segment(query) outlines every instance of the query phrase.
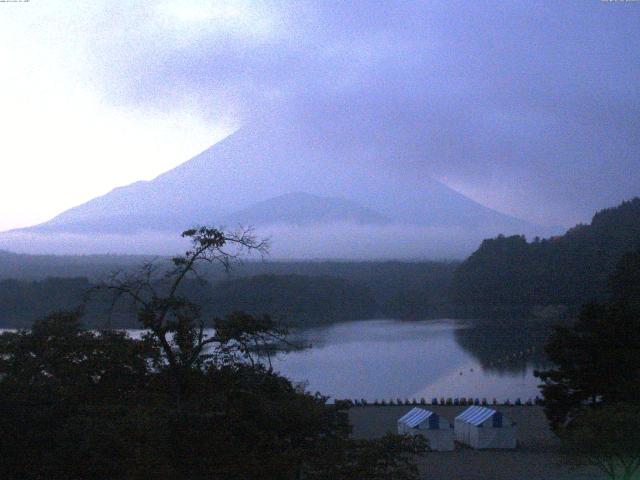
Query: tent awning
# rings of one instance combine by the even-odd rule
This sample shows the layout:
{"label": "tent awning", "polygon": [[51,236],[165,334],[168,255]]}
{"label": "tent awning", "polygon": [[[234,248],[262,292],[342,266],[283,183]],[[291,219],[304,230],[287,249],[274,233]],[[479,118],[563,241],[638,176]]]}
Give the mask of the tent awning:
{"label": "tent awning", "polygon": [[497,411],[492,409],[480,406],[472,406],[468,408],[455,418],[455,419],[475,426],[479,426],[485,421],[498,413]]}
{"label": "tent awning", "polygon": [[414,428],[433,415],[435,414],[431,411],[419,408],[414,408],[398,420],[411,428]]}

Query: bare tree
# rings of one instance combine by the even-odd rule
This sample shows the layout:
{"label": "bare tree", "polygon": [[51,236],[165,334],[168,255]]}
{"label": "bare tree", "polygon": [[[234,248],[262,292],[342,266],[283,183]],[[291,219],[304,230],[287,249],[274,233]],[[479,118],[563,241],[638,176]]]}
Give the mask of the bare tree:
{"label": "bare tree", "polygon": [[[148,262],[133,272],[117,272],[97,288],[110,291],[113,295],[113,305],[124,298],[132,303],[141,327],[149,331],[150,340],[157,342],[175,385],[176,404],[180,410],[181,399],[187,387],[185,381],[191,368],[200,368],[213,355],[205,353],[208,345],[216,343],[227,346],[223,351],[228,352],[231,344],[235,344],[239,350],[246,349],[247,345],[268,337],[277,338],[283,333],[270,320],[250,323],[252,331],[242,331],[242,323],[236,322],[235,330],[229,328],[233,319],[229,319],[223,324],[227,326],[224,337],[217,335],[207,336],[205,329],[206,325],[200,307],[186,296],[184,290],[186,280],[191,278],[202,279],[198,267],[203,264],[219,264],[227,271],[244,256],[252,254],[266,255],[268,251],[268,240],[258,239],[251,228],[230,231],[209,227],[198,227],[184,231],[181,237],[190,239],[191,247],[182,255],[172,258],[170,268],[162,267],[156,262]],[[249,316],[239,318],[245,322]]]}

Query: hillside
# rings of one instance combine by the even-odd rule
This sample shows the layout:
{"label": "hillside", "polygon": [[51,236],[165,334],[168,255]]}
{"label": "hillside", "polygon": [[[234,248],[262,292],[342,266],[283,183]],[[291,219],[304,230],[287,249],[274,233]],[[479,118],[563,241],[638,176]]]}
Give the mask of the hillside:
{"label": "hillside", "polygon": [[[446,307],[446,292],[456,263],[417,262],[246,262],[235,267],[229,275],[218,265],[201,271],[206,284],[190,281],[185,294],[206,307],[207,317],[226,314],[234,310],[244,310],[259,314],[270,314],[279,319],[296,326],[376,317],[418,319],[433,318],[441,315]],[[74,309],[83,305],[86,292],[112,271],[133,269],[150,258],[106,256],[34,256],[0,253],[0,327],[29,326],[35,320],[54,310]],[[137,323],[132,311],[125,305],[110,313],[110,299],[94,295],[84,307],[85,321],[95,328],[109,323],[113,326],[137,327]]]}
{"label": "hillside", "polygon": [[337,145],[329,138],[311,140],[292,126],[280,125],[276,127],[244,127],[188,161],[150,181],[142,181],[122,187],[63,212],[43,224],[0,234],[0,248],[27,253],[87,254],[104,253],[172,254],[180,247],[179,232],[196,224],[226,225],[251,224],[273,239],[274,255],[280,258],[346,258],[350,259],[393,258],[461,258],[469,254],[481,239],[498,234],[527,233],[544,234],[547,230],[488,208],[423,174],[408,176],[390,168],[370,168],[383,162],[385,154],[369,148]]}
{"label": "hillside", "polygon": [[527,242],[524,236],[501,236],[483,242],[478,250],[459,266],[455,273],[452,286],[452,299],[454,303],[467,307],[467,311],[477,314],[495,314],[518,311],[522,313],[529,312],[533,306],[563,305],[572,308],[593,300],[601,300],[607,296],[609,289],[609,277],[624,254],[640,249],[640,198],[635,198],[616,207],[603,210],[595,214],[589,225],[578,225],[561,236]]}
{"label": "hillside", "polygon": [[346,222],[358,224],[385,224],[389,222],[388,218],[355,202],[341,198],[325,197],[303,193],[289,193],[260,202],[235,212],[223,219],[223,223],[232,224],[253,225],[257,227],[273,224],[308,225],[314,225],[341,222]]}
{"label": "hillside", "polygon": [[[60,214],[50,221],[32,228],[39,231],[90,232],[129,233],[145,229],[172,231],[183,229],[185,223],[210,223],[266,201],[274,202],[279,197],[301,191],[306,196],[290,198],[295,204],[315,196],[314,208],[323,200],[329,205],[336,198],[356,203],[397,223],[436,226],[454,225],[472,228],[487,224],[512,228],[528,226],[526,222],[489,209],[427,176],[411,180],[383,171],[378,172],[350,159],[341,160],[343,152],[296,140],[296,131],[284,126],[280,128],[244,128],[217,143],[190,160],[148,182],[139,182],[120,188]],[[254,218],[259,225],[262,219]]]}
{"label": "hillside", "polygon": [[340,278],[323,276],[311,277],[296,275],[260,275],[224,282],[218,285],[213,291],[211,302],[218,316],[223,316],[236,311],[245,311],[255,315],[268,314],[284,323],[296,326],[374,318],[379,312],[375,297],[369,289],[361,285]]}
{"label": "hillside", "polygon": [[123,255],[40,255],[18,254],[6,251],[0,251],[0,280],[9,279],[26,280],[40,280],[50,277],[68,278],[79,277],[86,277],[92,279],[102,278],[112,272],[135,267],[154,258],[149,256]]}

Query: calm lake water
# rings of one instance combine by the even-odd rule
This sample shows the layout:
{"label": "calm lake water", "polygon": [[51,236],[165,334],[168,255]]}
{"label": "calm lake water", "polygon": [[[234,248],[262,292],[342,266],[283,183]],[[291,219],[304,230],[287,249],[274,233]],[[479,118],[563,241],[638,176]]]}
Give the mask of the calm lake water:
{"label": "calm lake water", "polygon": [[299,336],[313,345],[310,349],[278,356],[273,367],[292,380],[307,382],[307,389],[337,398],[365,399],[369,401],[385,399],[425,398],[430,401],[434,397],[473,397],[502,400],[529,399],[538,395],[538,379],[533,376],[533,370],[545,365],[541,354],[548,327],[477,326],[472,322],[447,320],[412,322],[392,320],[369,320],[337,324],[303,331]]}
{"label": "calm lake water", "polygon": [[[546,325],[508,326],[488,325],[470,321],[436,320],[413,322],[393,320],[364,320],[337,324],[293,332],[293,338],[312,345],[310,349],[278,355],[273,361],[274,369],[296,382],[305,382],[308,390],[337,398],[379,400],[424,398],[430,401],[434,397],[467,397],[503,400],[520,398],[524,401],[539,395],[537,387],[539,382],[533,375],[533,370],[544,366],[542,347],[550,329]],[[137,338],[142,331],[132,329],[129,334]]]}

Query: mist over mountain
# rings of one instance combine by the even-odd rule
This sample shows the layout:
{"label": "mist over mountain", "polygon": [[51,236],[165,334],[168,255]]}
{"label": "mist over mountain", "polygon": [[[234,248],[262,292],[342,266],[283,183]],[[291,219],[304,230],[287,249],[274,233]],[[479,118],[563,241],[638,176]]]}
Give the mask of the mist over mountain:
{"label": "mist over mountain", "polygon": [[232,228],[238,225],[254,225],[261,235],[271,236],[275,257],[370,258],[445,258],[460,257],[471,252],[484,237],[500,234],[549,234],[548,230],[487,208],[425,175],[406,176],[395,169],[385,169],[381,157],[390,153],[369,148],[356,138],[351,142],[337,141],[332,135],[285,124],[277,126],[242,128],[190,160],[150,181],[143,181],[119,188],[64,212],[44,224],[1,234],[0,247],[32,253],[172,253],[178,246],[179,232],[193,225],[202,224],[222,225]]}
{"label": "mist over mountain", "polygon": [[389,223],[390,219],[376,212],[357,203],[346,199],[333,197],[324,197],[300,192],[296,192],[275,197],[252,205],[244,209],[234,212],[223,219],[223,223],[232,224],[239,223],[245,225],[263,225],[280,224],[303,225],[319,225],[337,222],[352,222],[356,224],[366,225],[377,224],[381,225]]}

